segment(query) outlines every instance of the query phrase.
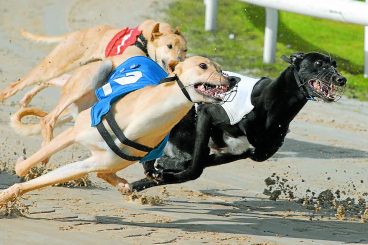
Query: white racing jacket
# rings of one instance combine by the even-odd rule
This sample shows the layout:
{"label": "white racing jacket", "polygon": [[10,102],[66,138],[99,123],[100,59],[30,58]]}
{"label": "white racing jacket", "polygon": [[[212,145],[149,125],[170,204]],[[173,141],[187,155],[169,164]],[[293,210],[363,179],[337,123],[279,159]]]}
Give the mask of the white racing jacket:
{"label": "white racing jacket", "polygon": [[229,118],[231,126],[238,123],[243,117],[251,111],[254,107],[251,102],[251,94],[253,90],[254,85],[261,79],[257,78],[254,78],[246,76],[233,72],[228,71],[224,71],[224,73],[230,76],[235,76],[241,78],[240,82],[238,83],[237,92],[232,100],[228,102],[221,104],[221,105],[226,112]]}

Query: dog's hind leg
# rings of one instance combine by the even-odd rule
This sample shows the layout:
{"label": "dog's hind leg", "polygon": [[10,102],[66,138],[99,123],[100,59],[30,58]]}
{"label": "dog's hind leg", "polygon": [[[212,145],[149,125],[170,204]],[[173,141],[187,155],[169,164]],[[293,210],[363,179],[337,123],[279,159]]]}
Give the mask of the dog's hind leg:
{"label": "dog's hind leg", "polygon": [[[106,79],[112,69],[112,65],[111,61],[108,60],[104,61],[94,62],[79,68],[74,72],[72,77],[68,81],[63,88],[63,92],[58,104],[48,115],[40,119],[42,137],[43,135],[43,141],[42,145],[48,144],[53,137],[53,130],[55,126],[57,120],[61,113],[69,106],[77,101],[83,97],[87,94],[95,90],[96,86]],[[91,106],[95,99],[90,97],[91,101],[85,102]]]}
{"label": "dog's hind leg", "polygon": [[65,41],[62,42],[54,48],[49,55],[45,58],[34,68],[24,77],[10,84],[4,89],[0,91],[0,102],[6,99],[15,94],[26,87],[38,83],[42,83],[74,69],[82,65],[86,64],[90,60],[96,59],[88,55],[92,52],[88,46],[80,45],[79,44],[83,38],[83,34],[76,32],[67,37]]}
{"label": "dog's hind leg", "polygon": [[82,177],[91,172],[97,171],[101,171],[100,167],[98,163],[96,163],[95,158],[92,156],[87,159],[69,164],[58,168],[46,174],[26,182],[22,183],[17,183],[5,190],[0,192],[0,206],[5,203],[14,199],[18,196],[22,195],[27,192],[55,184],[60,183],[66,182],[72,180]]}
{"label": "dog's hind leg", "polygon": [[53,86],[57,86],[61,87],[64,86],[71,76],[70,74],[64,74],[47,82],[41,83],[35,87],[30,91],[26,93],[22,99],[21,98],[20,103],[21,107],[25,107],[28,106],[33,97],[41,91],[46,88],[53,85]]}
{"label": "dog's hind leg", "polygon": [[116,175],[116,173],[97,173],[97,177],[102,179],[118,189],[121,193],[126,194],[130,194],[131,192],[131,188],[128,182],[124,179]]}
{"label": "dog's hind leg", "polygon": [[69,128],[60,134],[55,138],[48,144],[44,146],[31,156],[27,159],[17,163],[15,167],[16,174],[19,176],[24,176],[29,170],[30,169],[39,163],[43,160],[49,157],[60,150],[65,148],[73,143],[74,143],[75,137],[75,132],[74,128]]}
{"label": "dog's hind leg", "polygon": [[51,85],[48,83],[41,83],[35,87],[30,91],[26,93],[22,99],[21,99],[19,103],[22,108],[28,106],[34,96],[38,93],[45,88],[49,87]]}

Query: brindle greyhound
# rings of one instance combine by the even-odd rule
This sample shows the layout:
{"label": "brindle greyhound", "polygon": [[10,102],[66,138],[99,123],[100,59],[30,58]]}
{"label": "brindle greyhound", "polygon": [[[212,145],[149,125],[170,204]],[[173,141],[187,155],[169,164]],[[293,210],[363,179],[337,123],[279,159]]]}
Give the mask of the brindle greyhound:
{"label": "brindle greyhound", "polygon": [[[289,128],[290,123],[307,102],[309,100],[321,99],[326,102],[333,102],[340,98],[347,80],[336,71],[336,63],[331,57],[315,52],[310,53],[297,53],[288,57],[282,56],[291,65],[283,71],[277,79],[261,78],[255,85],[251,93],[251,102],[254,107],[252,111],[246,115],[236,125],[230,125],[228,116],[220,105],[204,105],[199,107],[197,114],[193,109],[172,131],[170,136],[171,154],[163,156],[157,163],[161,169],[157,170],[153,166],[153,162],[148,162],[144,165],[148,178],[132,183],[133,189],[138,191],[147,188],[158,185],[180,183],[198,178],[206,167],[219,165],[242,159],[248,158],[259,162],[264,161],[273,156],[282,145]],[[241,147],[243,151],[235,153],[229,150]],[[236,147],[228,142],[238,143]],[[218,153],[209,155],[211,150]]]}

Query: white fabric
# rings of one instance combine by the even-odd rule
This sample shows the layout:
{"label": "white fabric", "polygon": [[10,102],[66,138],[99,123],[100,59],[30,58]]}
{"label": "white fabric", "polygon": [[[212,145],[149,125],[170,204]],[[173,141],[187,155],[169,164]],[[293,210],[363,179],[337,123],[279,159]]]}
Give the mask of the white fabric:
{"label": "white fabric", "polygon": [[241,78],[241,80],[238,84],[237,92],[235,96],[232,101],[226,102],[221,105],[226,112],[230,120],[230,124],[233,125],[237,123],[247,114],[251,111],[254,107],[251,102],[251,95],[254,85],[261,79],[257,78],[254,78],[242,75],[234,72],[224,71],[224,73],[230,76],[235,76]]}

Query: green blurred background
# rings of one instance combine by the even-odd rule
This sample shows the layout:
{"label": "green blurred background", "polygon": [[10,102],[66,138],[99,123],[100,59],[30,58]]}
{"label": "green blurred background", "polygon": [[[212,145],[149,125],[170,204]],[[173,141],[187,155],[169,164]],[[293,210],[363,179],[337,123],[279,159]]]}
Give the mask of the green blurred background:
{"label": "green blurred background", "polygon": [[[276,63],[269,65],[263,64],[262,60],[264,39],[265,15],[264,8],[233,0],[218,0],[217,30],[213,32],[204,32],[205,7],[203,1],[195,0],[182,0],[173,2],[167,11],[168,20],[170,24],[178,26],[188,40],[189,54],[204,55],[213,58],[222,65],[224,69],[256,76],[267,76],[275,78],[287,65],[280,59],[281,55],[300,51],[304,52],[317,51],[329,54],[337,61],[339,71],[349,79],[345,95],[362,100],[368,100],[368,79],[363,78],[363,71],[364,55],[363,51],[364,41],[364,26],[349,24],[280,11]],[[229,38],[230,33],[235,35],[234,39]]]}

